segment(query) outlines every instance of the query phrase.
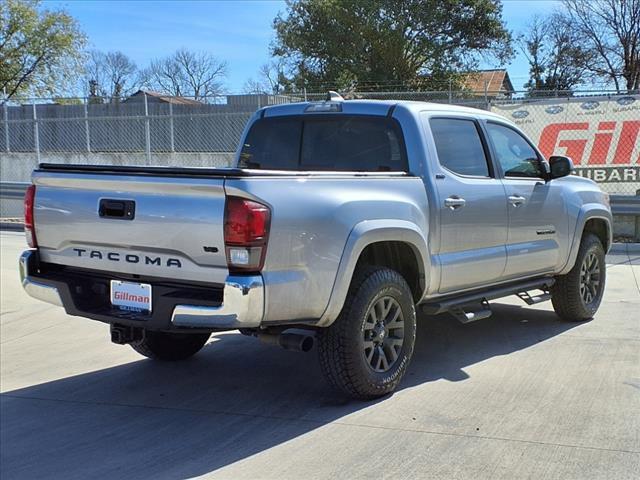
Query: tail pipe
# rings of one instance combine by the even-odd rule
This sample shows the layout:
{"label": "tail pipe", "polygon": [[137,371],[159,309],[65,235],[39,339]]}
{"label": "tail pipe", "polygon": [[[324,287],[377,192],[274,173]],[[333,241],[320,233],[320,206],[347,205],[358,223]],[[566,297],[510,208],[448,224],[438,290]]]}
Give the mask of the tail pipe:
{"label": "tail pipe", "polygon": [[309,333],[285,331],[280,333],[260,332],[257,333],[257,338],[261,341],[267,344],[279,346],[287,350],[302,352],[309,352],[313,347],[315,339],[313,335]]}

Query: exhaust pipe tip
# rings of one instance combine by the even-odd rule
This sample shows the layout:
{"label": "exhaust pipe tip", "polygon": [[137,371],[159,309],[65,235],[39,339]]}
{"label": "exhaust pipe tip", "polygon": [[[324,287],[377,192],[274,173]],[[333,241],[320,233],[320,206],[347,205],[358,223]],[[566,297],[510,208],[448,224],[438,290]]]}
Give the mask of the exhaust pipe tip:
{"label": "exhaust pipe tip", "polygon": [[314,342],[314,338],[312,335],[296,333],[284,333],[280,334],[278,343],[283,349],[304,352],[309,352],[313,348]]}
{"label": "exhaust pipe tip", "polygon": [[315,341],[313,334],[292,332],[283,332],[279,334],[273,333],[258,333],[257,335],[260,340],[265,343],[279,346],[286,350],[302,352],[309,352],[313,348]]}

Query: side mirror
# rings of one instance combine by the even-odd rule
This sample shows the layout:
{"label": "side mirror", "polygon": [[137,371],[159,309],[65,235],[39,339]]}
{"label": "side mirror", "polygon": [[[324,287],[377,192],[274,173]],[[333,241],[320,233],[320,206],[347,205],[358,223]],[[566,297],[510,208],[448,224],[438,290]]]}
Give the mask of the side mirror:
{"label": "side mirror", "polygon": [[570,175],[574,171],[574,167],[573,162],[570,157],[562,156],[552,156],[549,158],[550,170],[550,178],[553,179],[564,177]]}

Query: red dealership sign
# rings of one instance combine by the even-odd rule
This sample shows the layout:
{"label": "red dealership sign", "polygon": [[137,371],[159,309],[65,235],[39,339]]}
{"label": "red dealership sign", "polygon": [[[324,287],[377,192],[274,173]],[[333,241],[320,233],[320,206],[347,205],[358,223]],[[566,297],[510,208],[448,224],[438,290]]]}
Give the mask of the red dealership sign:
{"label": "red dealership sign", "polygon": [[559,100],[548,100],[532,103],[493,105],[492,111],[501,114],[514,122],[537,143],[540,150],[547,158],[552,155],[565,155],[572,158],[579,174],[601,182],[625,183],[630,182],[640,182],[640,95],[627,95],[618,97],[578,98]]}
{"label": "red dealership sign", "polygon": [[595,166],[608,164],[617,165],[632,165],[640,163],[640,152],[636,151],[640,129],[640,120],[553,123],[543,128],[539,138],[539,147],[541,151],[547,158],[557,152],[557,150],[564,149],[564,154],[572,158],[576,166],[581,165]]}

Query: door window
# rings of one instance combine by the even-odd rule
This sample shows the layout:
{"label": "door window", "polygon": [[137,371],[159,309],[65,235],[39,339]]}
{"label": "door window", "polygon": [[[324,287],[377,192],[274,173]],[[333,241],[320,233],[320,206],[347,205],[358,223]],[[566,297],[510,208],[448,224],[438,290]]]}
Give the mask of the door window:
{"label": "door window", "polygon": [[521,177],[541,178],[543,174],[542,166],[537,153],[525,138],[520,134],[511,128],[501,125],[493,123],[488,123],[487,126],[489,137],[493,145],[497,159],[506,177]]}
{"label": "door window", "polygon": [[490,177],[490,172],[484,148],[475,121],[464,119],[440,118],[434,118],[429,121],[433,135],[440,164],[447,169],[460,175],[471,176]]}

